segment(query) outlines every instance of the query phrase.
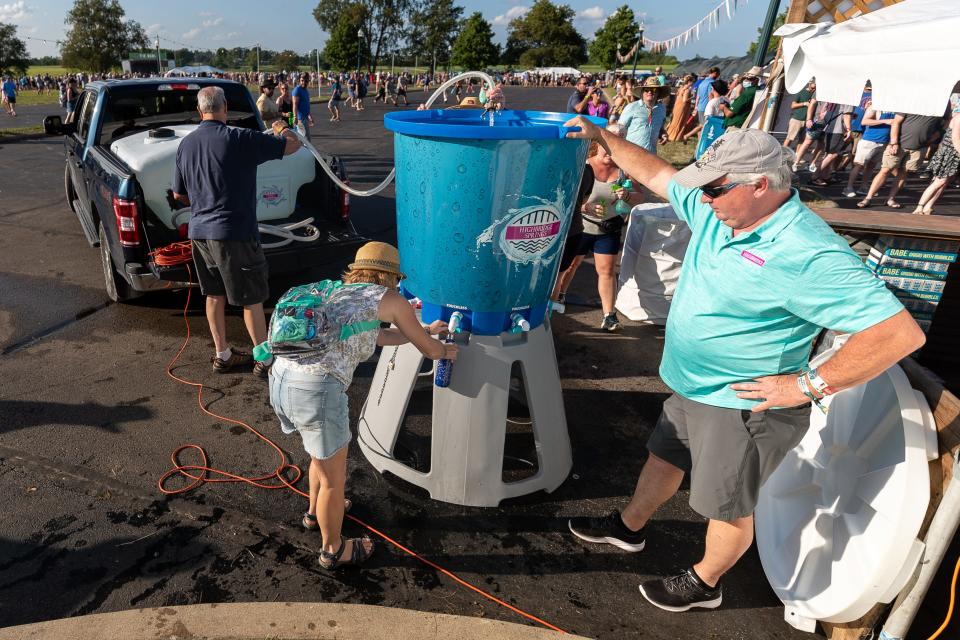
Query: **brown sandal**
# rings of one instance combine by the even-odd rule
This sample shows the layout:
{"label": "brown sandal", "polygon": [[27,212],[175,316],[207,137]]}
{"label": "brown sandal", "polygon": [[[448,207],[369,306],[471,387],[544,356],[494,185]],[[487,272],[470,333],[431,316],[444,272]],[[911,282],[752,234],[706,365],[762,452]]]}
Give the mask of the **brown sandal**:
{"label": "brown sandal", "polygon": [[[370,558],[375,548],[373,541],[368,537],[364,536],[356,538],[342,538],[340,548],[334,553],[330,553],[325,551],[321,551],[318,561],[321,567],[327,570],[332,571],[343,565],[358,565]],[[346,559],[342,558],[348,541],[352,543],[350,556]],[[365,541],[370,543],[369,549],[364,545]]]}
{"label": "brown sandal", "polygon": [[[312,531],[313,530],[319,530],[319,526],[317,521],[317,517],[315,514],[311,514],[304,512],[302,519],[302,525],[304,529]],[[348,498],[345,498],[344,503],[345,507],[344,509],[345,513],[349,513],[353,505],[352,501]]]}

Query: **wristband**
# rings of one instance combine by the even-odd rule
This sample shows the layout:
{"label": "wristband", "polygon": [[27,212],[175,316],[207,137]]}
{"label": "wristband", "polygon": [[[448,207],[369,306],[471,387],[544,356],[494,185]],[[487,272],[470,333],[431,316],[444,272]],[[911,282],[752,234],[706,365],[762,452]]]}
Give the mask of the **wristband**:
{"label": "wristband", "polygon": [[797,378],[797,383],[800,390],[808,399],[820,409],[822,413],[826,415],[828,411],[828,408],[822,404],[818,398],[812,393],[807,383],[805,373],[801,373]]}
{"label": "wristband", "polygon": [[836,392],[819,374],[817,369],[810,369],[807,373],[812,389],[822,396],[832,395]]}

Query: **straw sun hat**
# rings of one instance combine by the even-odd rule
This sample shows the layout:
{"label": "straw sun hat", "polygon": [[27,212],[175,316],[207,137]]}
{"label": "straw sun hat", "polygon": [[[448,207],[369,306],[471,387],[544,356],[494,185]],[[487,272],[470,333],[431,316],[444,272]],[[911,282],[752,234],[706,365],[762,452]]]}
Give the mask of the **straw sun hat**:
{"label": "straw sun hat", "polygon": [[649,76],[644,82],[640,89],[641,93],[646,90],[652,88],[656,89],[658,97],[663,97],[670,93],[670,87],[660,84],[658,78],[655,76]]}
{"label": "straw sun hat", "polygon": [[404,275],[400,270],[400,259],[398,249],[387,243],[373,241],[365,244],[357,251],[354,262],[347,266],[350,270],[364,269],[382,271],[396,275],[402,279]]}

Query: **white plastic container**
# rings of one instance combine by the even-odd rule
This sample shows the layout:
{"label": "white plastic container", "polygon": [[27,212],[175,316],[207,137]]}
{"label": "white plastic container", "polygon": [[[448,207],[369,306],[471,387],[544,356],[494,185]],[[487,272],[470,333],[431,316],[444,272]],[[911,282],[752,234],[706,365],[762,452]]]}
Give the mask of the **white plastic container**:
{"label": "white plastic container", "polygon": [[[182,217],[175,221],[176,215],[167,202],[166,191],[172,187],[177,150],[184,137],[196,129],[200,125],[177,125],[164,128],[174,131],[174,136],[167,138],[150,138],[148,131],[137,132],[114,142],[110,145],[110,150],[133,170],[143,191],[146,204],[166,226],[172,229],[179,223],[187,221]],[[315,177],[315,160],[310,152],[302,148],[295,153],[278,160],[268,162],[258,166],[256,191],[257,201],[257,219],[261,221],[287,219],[295,209],[297,192],[303,185],[313,181]]]}
{"label": "white plastic container", "polygon": [[[811,411],[811,426],[798,447],[791,451],[762,488],[755,515],[756,539],[761,561],[770,584],[785,606],[785,620],[797,629],[813,632],[818,620],[837,623],[856,621],[878,602],[890,602],[904,586],[920,559],[925,545],[916,538],[929,502],[928,460],[936,456],[936,437],[932,414],[924,398],[912,388],[900,367],[895,365],[872,381],[827,397],[828,415],[815,408]],[[814,360],[814,367],[833,356],[832,349]]]}

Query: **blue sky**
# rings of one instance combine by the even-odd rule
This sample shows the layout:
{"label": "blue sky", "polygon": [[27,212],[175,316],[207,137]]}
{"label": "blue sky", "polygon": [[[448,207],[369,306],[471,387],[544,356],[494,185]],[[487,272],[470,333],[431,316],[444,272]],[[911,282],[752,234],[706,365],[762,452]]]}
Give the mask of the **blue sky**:
{"label": "blue sky", "polygon": [[[312,17],[313,2],[242,0],[207,2],[191,0],[120,0],[129,17],[140,22],[151,37],[160,35],[162,47],[175,48],[181,44],[197,48],[252,46],[258,42],[265,48],[277,50],[288,49],[304,52],[323,45],[327,37]],[[40,40],[61,38],[64,32],[63,20],[73,0],[0,0],[0,21],[18,25],[18,36],[25,39],[31,56],[53,55],[58,52],[55,43]],[[700,39],[673,51],[681,59],[701,55],[743,55],[763,21],[769,0],[738,0],[739,9],[731,22],[724,14],[719,27],[711,32],[702,31]],[[644,0],[626,3],[645,21],[647,38],[662,40],[678,35],[704,16],[722,0]],[[478,10],[493,24],[496,40],[504,43],[509,20],[529,9],[533,0],[458,0],[467,15]],[[576,11],[575,27],[589,40],[610,14],[623,4],[623,0],[566,0],[566,4]]]}

